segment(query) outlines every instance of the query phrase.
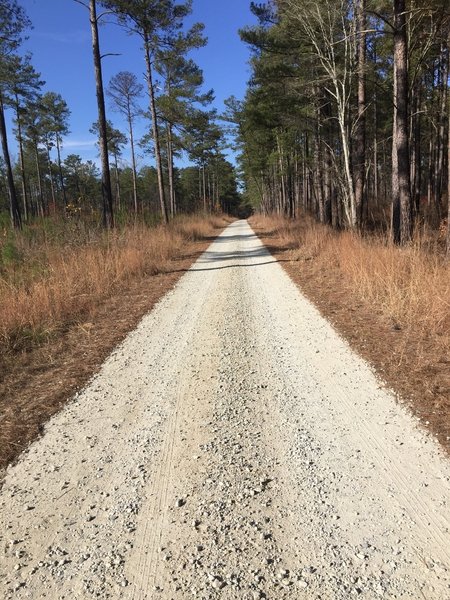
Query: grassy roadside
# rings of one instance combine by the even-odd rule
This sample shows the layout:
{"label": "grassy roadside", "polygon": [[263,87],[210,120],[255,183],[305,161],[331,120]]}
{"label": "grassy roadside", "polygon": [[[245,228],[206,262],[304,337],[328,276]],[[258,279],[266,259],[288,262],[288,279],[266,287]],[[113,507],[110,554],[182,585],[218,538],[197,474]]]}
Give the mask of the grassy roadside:
{"label": "grassy roadside", "polygon": [[450,266],[439,251],[439,241],[422,235],[409,249],[394,248],[381,238],[372,237],[364,239],[349,233],[338,233],[317,224],[307,217],[294,221],[273,217],[267,218],[256,216],[250,220],[253,228],[276,257],[282,260],[281,264],[306,295],[333,324],[359,354],[372,364],[383,379],[411,409],[425,427],[431,430],[446,449],[450,451]]}
{"label": "grassy roadside", "polygon": [[149,228],[142,225],[130,226],[109,232],[99,229],[90,228],[82,223],[52,223],[29,227],[23,233],[11,234],[0,242],[0,332],[1,354],[35,347],[55,335],[60,330],[76,322],[109,296],[136,279],[160,274],[170,270],[172,260],[180,254],[186,243],[206,238],[224,223],[223,219],[212,216],[204,217],[179,217],[167,227],[159,226]]}
{"label": "grassy roadside", "polygon": [[153,306],[176,282],[230,220],[224,217],[197,217],[179,218],[167,228],[132,227],[107,234],[97,231],[70,229],[31,233],[4,241],[0,248],[3,258],[0,288],[0,471],[14,460],[41,431],[46,421],[61,408],[68,398],[84,385],[112,350]]}

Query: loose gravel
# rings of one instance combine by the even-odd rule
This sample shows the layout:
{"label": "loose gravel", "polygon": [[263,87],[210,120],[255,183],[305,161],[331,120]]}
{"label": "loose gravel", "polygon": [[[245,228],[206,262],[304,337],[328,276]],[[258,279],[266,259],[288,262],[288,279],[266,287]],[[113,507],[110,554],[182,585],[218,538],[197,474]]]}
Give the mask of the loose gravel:
{"label": "loose gravel", "polygon": [[153,598],[245,599],[450,598],[449,463],[435,442],[381,384],[366,363],[357,357],[293,284],[243,220],[230,225],[175,287],[112,354],[92,382],[49,422],[42,438],[33,444],[16,465],[9,468],[0,495],[0,530],[1,534],[0,595],[6,599]]}

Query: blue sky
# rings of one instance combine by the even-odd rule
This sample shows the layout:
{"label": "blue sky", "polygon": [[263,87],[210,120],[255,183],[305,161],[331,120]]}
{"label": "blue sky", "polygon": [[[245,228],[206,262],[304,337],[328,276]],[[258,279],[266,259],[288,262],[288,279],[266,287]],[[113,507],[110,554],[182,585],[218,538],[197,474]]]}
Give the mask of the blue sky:
{"label": "blue sky", "polygon": [[[33,27],[23,48],[33,53],[33,64],[46,82],[45,90],[59,92],[68,104],[71,111],[70,126],[71,133],[64,141],[63,157],[70,153],[80,154],[85,159],[97,160],[97,151],[94,138],[89,132],[90,125],[97,119],[90,32],[88,11],[73,0],[19,0],[33,23]],[[250,0],[193,0],[193,13],[188,22],[202,21],[206,27],[205,33],[209,41],[205,48],[193,52],[191,56],[204,71],[206,89],[214,88],[216,96],[215,106],[220,112],[223,108],[223,100],[231,95],[242,98],[249,78],[248,49],[239,39],[238,29],[255,22],[249,8]],[[129,36],[114,24],[105,24],[100,29],[101,53],[120,52],[120,56],[105,57],[103,61],[103,72],[105,87],[113,75],[122,70],[133,71],[141,80],[145,69],[143,55],[140,49],[139,40]],[[127,131],[118,114],[108,110],[108,116],[119,129]],[[137,123],[138,135],[142,135],[149,126],[144,120]],[[151,157],[140,157],[140,165],[151,162]],[[129,158],[125,149],[124,160]],[[145,109],[146,98],[142,101]]]}

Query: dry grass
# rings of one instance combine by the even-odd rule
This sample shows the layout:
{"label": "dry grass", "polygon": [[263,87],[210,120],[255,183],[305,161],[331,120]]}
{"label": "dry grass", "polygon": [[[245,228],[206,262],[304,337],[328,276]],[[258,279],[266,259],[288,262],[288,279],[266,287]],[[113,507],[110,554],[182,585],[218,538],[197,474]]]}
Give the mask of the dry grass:
{"label": "dry grass", "polygon": [[4,232],[0,245],[0,347],[3,352],[28,348],[47,339],[63,328],[75,322],[125,284],[134,279],[165,272],[171,268],[171,263],[186,242],[207,238],[226,223],[223,217],[210,217],[193,216],[177,218],[169,227],[158,226],[151,228],[139,225],[107,233],[87,228],[80,224],[47,224],[45,228],[35,227],[18,234]]}
{"label": "dry grass", "polygon": [[336,233],[326,226],[320,226],[307,217],[298,221],[289,221],[276,217],[266,218],[256,217],[256,225],[278,237],[285,249],[289,249],[289,258],[294,261],[313,260],[322,267],[339,273],[350,292],[358,296],[391,321],[394,326],[414,330],[421,335],[434,336],[442,350],[450,351],[450,265],[428,236],[417,235],[414,243],[409,248],[397,248],[382,237],[371,236],[366,238],[347,232]]}
{"label": "dry grass", "polygon": [[[98,303],[92,296],[83,315],[78,309],[75,315],[67,314],[58,328],[51,323],[52,336],[42,336],[37,340],[18,338],[26,352],[0,352],[0,487],[2,470],[19,455],[42,431],[43,426],[92,376],[110,353],[168,291],[208,246],[212,238],[219,233],[217,229],[227,224],[227,219],[177,219],[171,227],[183,229],[177,233],[177,240],[182,239],[181,247],[174,257],[158,267],[165,270],[152,275],[139,275],[144,272],[140,266],[135,276],[126,273],[126,279],[118,280],[108,288],[107,280],[104,294],[97,295]],[[42,279],[41,265],[33,266],[30,261],[31,257],[45,256],[44,247],[65,248],[76,253],[76,248],[105,247],[104,235],[80,224],[72,229],[66,225],[45,230],[41,227],[33,232],[25,231],[22,237],[29,238],[26,243],[22,240],[23,248],[28,251],[27,262],[19,263],[14,274],[10,260],[11,278],[15,276],[17,289],[24,282]],[[121,244],[127,247],[139,246],[139,235],[152,261],[155,253],[150,252],[150,239],[162,241],[158,232],[141,229],[138,236],[123,230]],[[200,242],[193,240],[202,235]]]}
{"label": "dry grass", "polygon": [[369,236],[365,238],[346,232],[338,233],[317,224],[307,217],[292,221],[276,218],[254,217],[252,224],[265,243],[305,294],[333,324],[354,349],[371,363],[385,382],[403,399],[425,427],[431,430],[450,454],[450,265],[445,260],[441,241],[434,235],[422,231],[410,248],[393,247],[384,237]]}

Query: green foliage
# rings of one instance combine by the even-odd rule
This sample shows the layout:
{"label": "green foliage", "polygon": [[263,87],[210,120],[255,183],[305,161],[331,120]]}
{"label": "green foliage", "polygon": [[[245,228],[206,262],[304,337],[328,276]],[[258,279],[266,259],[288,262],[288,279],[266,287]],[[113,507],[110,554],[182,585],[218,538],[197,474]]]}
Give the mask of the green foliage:
{"label": "green foliage", "polygon": [[8,268],[17,266],[22,262],[23,258],[21,253],[12,239],[8,239],[1,247],[0,252],[0,256],[1,262],[3,266]]}
{"label": "green foliage", "polygon": [[[245,196],[255,207],[292,214],[292,206],[303,202],[306,209],[319,216],[321,202],[326,195],[333,204],[333,223],[338,226],[351,224],[345,209],[354,193],[354,167],[357,163],[355,133],[359,127],[358,104],[358,31],[354,11],[361,3],[348,0],[272,0],[263,3],[251,2],[252,10],[259,21],[257,25],[240,31],[241,38],[252,50],[252,74],[244,102],[229,98],[225,119],[233,124],[245,187]],[[444,0],[423,3],[410,1],[407,5],[409,45],[408,54],[410,141],[417,154],[420,176],[415,183],[416,203],[424,195],[430,196],[441,214],[447,178],[448,108],[443,109],[448,80],[450,13]],[[393,4],[385,0],[364,0],[366,25],[365,37],[367,56],[363,73],[366,87],[365,130],[365,201],[368,207],[366,217],[387,208],[391,201],[391,177],[393,114]],[[435,158],[440,156],[439,167]]]}

